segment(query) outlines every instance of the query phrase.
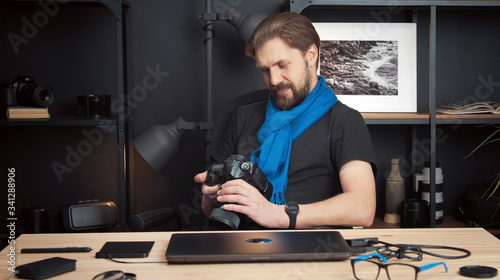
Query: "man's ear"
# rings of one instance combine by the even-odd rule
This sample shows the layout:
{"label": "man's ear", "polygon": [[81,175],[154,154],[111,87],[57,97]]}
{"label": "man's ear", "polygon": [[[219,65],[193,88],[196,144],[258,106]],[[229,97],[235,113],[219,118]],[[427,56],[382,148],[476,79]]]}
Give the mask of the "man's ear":
{"label": "man's ear", "polygon": [[309,63],[310,67],[316,67],[316,63],[319,55],[319,51],[315,44],[311,44],[306,54],[307,59]]}

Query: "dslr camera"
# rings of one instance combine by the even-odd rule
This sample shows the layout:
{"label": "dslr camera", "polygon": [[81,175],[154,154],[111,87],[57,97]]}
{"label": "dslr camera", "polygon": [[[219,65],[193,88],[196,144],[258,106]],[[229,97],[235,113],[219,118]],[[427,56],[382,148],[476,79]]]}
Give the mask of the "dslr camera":
{"label": "dslr camera", "polygon": [[43,85],[37,85],[32,77],[24,75],[20,75],[8,83],[4,83],[0,84],[0,108],[5,108],[11,106],[43,107],[47,107],[52,104],[54,96],[52,89],[50,87]]}
{"label": "dslr camera", "polygon": [[[245,161],[244,155],[231,155],[225,162],[213,162],[208,169],[206,182],[204,183],[210,186],[221,184],[234,179],[241,179],[258,189],[268,201],[271,197],[273,192],[273,186],[267,179],[263,173],[255,163],[249,161]],[[225,230],[235,230],[239,227],[242,216],[241,214],[222,209],[223,203],[217,203],[212,212],[209,218],[209,224],[216,229]]]}

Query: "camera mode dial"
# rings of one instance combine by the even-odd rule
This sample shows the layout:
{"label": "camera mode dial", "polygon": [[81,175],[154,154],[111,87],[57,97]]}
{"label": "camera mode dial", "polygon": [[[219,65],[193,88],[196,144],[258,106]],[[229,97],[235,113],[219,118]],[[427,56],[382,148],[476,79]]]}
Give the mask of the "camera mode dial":
{"label": "camera mode dial", "polygon": [[246,171],[250,170],[250,166],[251,167],[249,163],[247,162],[243,162],[242,164],[241,162],[240,168],[241,170]]}

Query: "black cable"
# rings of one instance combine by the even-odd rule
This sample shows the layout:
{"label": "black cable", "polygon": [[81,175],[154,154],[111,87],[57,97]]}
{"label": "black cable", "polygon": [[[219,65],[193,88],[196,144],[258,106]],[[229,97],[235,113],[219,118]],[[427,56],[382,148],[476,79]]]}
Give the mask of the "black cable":
{"label": "black cable", "polygon": [[[472,254],[469,250],[461,248],[448,246],[430,245],[404,244],[393,244],[386,242],[377,240],[377,242],[370,243],[370,245],[380,243],[385,246],[351,246],[351,250],[353,254],[360,254],[369,252],[376,251],[385,257],[390,258],[397,257],[398,259],[407,258],[420,261],[423,255],[425,254],[436,257],[447,259],[457,259],[469,257]],[[464,253],[463,255],[453,256],[439,254],[428,251],[422,250],[422,248],[448,250],[458,251]],[[396,250],[390,248],[392,247],[398,248]],[[410,254],[416,254],[416,257],[412,255]]]}
{"label": "black cable", "polygon": [[[377,249],[377,252],[384,256],[388,259],[394,257],[398,259],[402,259],[406,258],[418,261],[421,261],[423,258],[423,254],[422,250],[418,247],[410,246],[405,246],[395,245],[383,242],[380,243],[386,243],[386,246],[383,246]],[[390,247],[395,247],[399,249],[395,250]]]}
{"label": "black cable", "polygon": [[465,253],[463,254],[465,255],[453,256],[447,256],[434,253],[422,250],[423,253],[426,254],[436,257],[438,257],[448,259],[457,259],[469,257],[472,254],[469,250],[461,248],[455,247],[446,246],[426,245],[412,245],[404,244],[407,246],[415,246],[421,248],[440,249],[449,250],[453,250],[461,252]]}
{"label": "black cable", "polygon": [[138,262],[123,261],[114,259],[115,258],[106,258],[109,260],[117,263],[128,264],[144,264],[161,263],[168,263],[167,261],[159,262],[150,261]]}

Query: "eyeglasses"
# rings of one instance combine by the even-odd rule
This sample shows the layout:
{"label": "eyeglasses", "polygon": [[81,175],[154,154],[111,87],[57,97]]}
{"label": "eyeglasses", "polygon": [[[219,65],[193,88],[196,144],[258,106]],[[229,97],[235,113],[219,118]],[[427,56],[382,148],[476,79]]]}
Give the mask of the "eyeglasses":
{"label": "eyeglasses", "polygon": [[92,280],[136,280],[136,275],[132,273],[127,273],[122,271],[116,270],[112,270],[114,271],[107,271],[94,276]]}
{"label": "eyeglasses", "polygon": [[417,279],[418,273],[442,264],[445,268],[445,271],[448,272],[447,265],[443,262],[432,263],[419,267],[410,264],[402,263],[396,263],[386,264],[369,260],[368,259],[373,257],[377,257],[384,262],[387,262],[387,259],[379,253],[373,253],[371,254],[365,255],[351,259],[351,264],[355,278],[359,280],[375,280],[378,278],[381,268],[385,269],[387,274],[388,279],[391,279],[391,275],[394,279]]}

